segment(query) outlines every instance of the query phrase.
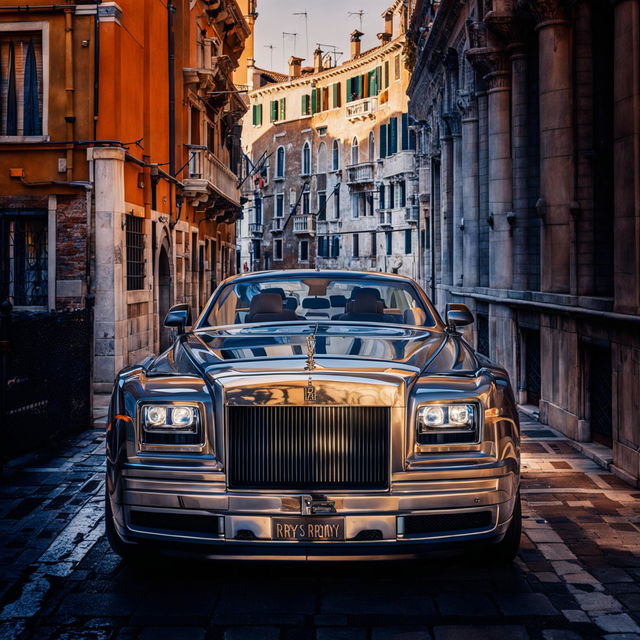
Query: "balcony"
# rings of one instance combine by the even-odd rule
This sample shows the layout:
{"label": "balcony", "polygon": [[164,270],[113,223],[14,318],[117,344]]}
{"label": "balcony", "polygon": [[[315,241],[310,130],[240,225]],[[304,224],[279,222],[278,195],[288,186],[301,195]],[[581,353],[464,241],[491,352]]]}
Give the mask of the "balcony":
{"label": "balcony", "polygon": [[406,222],[413,223],[417,223],[419,219],[419,206],[415,205],[405,207],[405,215],[404,217]]}
{"label": "balcony", "polygon": [[352,121],[371,119],[375,118],[375,112],[378,106],[378,99],[375,97],[370,97],[346,104],[346,118]]}
{"label": "balcony", "polygon": [[368,184],[372,184],[374,181],[374,174],[375,162],[367,162],[365,163],[353,164],[347,166],[347,184],[351,185]]}
{"label": "balcony", "polygon": [[283,232],[284,222],[284,218],[277,217],[271,220],[271,234],[279,234]]}
{"label": "balcony", "polygon": [[297,215],[293,217],[293,230],[294,234],[313,234],[315,231],[315,216],[307,215]]}
{"label": "balcony", "polygon": [[[183,179],[184,189],[183,194],[190,204],[198,208],[205,209],[215,206],[221,209],[236,207],[240,207],[240,195],[237,176],[204,146],[187,145],[189,156],[189,162],[187,170],[187,177]],[[216,202],[221,198],[226,200],[226,205]]]}
{"label": "balcony", "polygon": [[383,229],[388,229],[392,228],[393,224],[392,213],[391,211],[379,211],[378,216],[379,216],[378,221],[378,228]]}
{"label": "balcony", "polygon": [[264,229],[264,225],[260,223],[249,223],[249,232],[251,236],[258,237],[262,237]]}

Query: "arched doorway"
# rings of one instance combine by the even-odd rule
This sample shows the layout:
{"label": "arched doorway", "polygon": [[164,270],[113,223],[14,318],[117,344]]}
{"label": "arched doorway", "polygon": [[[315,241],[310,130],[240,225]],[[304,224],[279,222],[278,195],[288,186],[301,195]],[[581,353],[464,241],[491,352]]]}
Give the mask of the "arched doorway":
{"label": "arched doorway", "polygon": [[164,327],[164,320],[172,304],[171,269],[167,244],[165,241],[160,249],[158,260],[158,307],[159,329],[159,341],[160,351],[167,349],[172,343],[172,338],[171,329]]}

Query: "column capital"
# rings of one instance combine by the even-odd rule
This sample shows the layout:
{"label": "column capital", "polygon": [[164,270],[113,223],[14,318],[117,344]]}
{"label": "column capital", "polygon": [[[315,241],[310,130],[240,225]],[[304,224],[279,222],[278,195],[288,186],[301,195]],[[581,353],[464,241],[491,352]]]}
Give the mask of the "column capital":
{"label": "column capital", "polygon": [[467,91],[459,91],[458,94],[456,103],[461,115],[463,122],[468,121],[475,120],[478,118],[476,97],[474,93]]}
{"label": "column capital", "polygon": [[473,67],[480,73],[487,84],[488,90],[508,89],[510,85],[509,58],[504,49],[492,47],[482,47],[467,50],[466,55]]}
{"label": "column capital", "polygon": [[533,16],[536,23],[536,28],[539,29],[545,26],[549,23],[567,22],[569,19],[569,14],[575,0],[518,0],[518,5],[528,10]]}
{"label": "column capital", "polygon": [[443,113],[442,117],[448,129],[450,137],[459,137],[461,134],[461,120],[460,115],[456,110]]}

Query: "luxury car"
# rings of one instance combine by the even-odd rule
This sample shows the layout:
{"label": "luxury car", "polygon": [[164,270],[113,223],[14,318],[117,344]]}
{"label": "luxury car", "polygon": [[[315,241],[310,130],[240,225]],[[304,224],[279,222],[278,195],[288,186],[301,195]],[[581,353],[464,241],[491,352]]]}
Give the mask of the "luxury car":
{"label": "luxury car", "polygon": [[511,561],[517,552],[521,532],[519,438],[517,410],[507,373],[471,348],[458,329],[474,321],[464,304],[448,304],[444,323],[426,294],[411,279],[389,274],[310,270],[258,272],[232,277],[219,286],[194,324],[187,305],[173,306],[164,323],[175,331],[175,342],[165,353],[119,372],[112,396],[107,434],[106,529],[112,548],[124,557],[156,551],[238,559],[368,559],[411,558],[481,547],[492,560]]}

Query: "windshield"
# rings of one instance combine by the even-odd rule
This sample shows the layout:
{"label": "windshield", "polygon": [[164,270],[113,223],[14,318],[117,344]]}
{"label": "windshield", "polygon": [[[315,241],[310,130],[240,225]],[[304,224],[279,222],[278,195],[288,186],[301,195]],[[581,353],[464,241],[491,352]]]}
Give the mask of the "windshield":
{"label": "windshield", "polygon": [[221,291],[206,321],[209,326],[239,325],[268,322],[323,321],[369,322],[389,324],[406,324],[414,326],[434,326],[435,322],[431,314],[419,298],[415,289],[410,283],[398,280],[381,278],[353,279],[346,277],[289,277],[285,278],[244,281],[229,284]]}

